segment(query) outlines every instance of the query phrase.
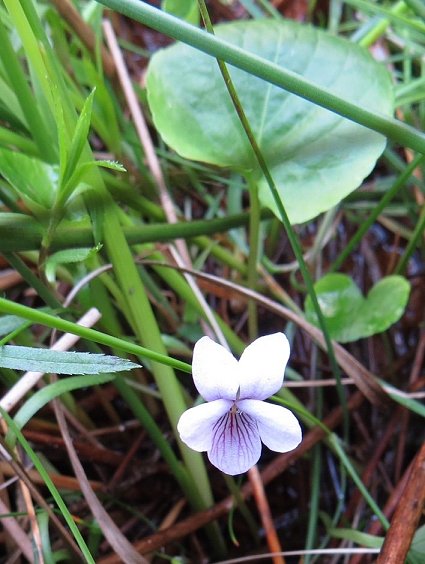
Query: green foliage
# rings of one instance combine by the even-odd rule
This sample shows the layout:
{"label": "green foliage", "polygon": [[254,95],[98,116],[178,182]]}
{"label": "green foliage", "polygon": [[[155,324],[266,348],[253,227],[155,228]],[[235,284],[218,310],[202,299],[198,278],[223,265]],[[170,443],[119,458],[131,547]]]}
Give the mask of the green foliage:
{"label": "green foliage", "polygon": [[371,548],[380,548],[383,543],[383,537],[380,537],[353,529],[343,528],[332,528],[328,530],[328,531],[331,536],[335,538],[343,539],[348,540],[354,543]]}
{"label": "green foliage", "polygon": [[0,348],[0,367],[18,370],[46,372],[47,373],[70,374],[94,374],[116,372],[130,370],[139,366],[139,365],[122,358],[100,354],[84,353],[68,351],[63,352],[54,350],[19,346],[6,345]]}
{"label": "green foliage", "polygon": [[408,409],[413,413],[425,418],[425,405],[421,402],[411,398],[400,390],[388,384],[381,380],[381,385],[385,386],[388,393],[391,398],[396,402]]}
{"label": "green foliage", "polygon": [[[292,223],[304,222],[335,205],[356,188],[372,169],[385,144],[383,137],[246,73],[240,70],[228,67],[243,107]],[[165,141],[182,156],[253,174],[259,182],[261,203],[278,213],[265,180],[258,169],[253,153],[226,90],[215,60],[183,44],[176,44],[155,54],[150,63],[147,78],[148,99],[155,124]],[[289,69],[350,100],[360,101],[368,109],[390,114],[392,110],[392,87],[387,70],[372,59],[366,50],[314,28],[287,21],[256,20],[216,26],[216,34],[221,38]]]}
{"label": "green foliage", "polygon": [[197,0],[162,0],[162,9],[167,12],[184,20],[194,25],[199,25],[200,18]]}
{"label": "green foliage", "polygon": [[423,564],[425,559],[425,525],[423,525],[417,529],[411,544],[411,548],[408,554],[408,564]]}
{"label": "green foliage", "polygon": [[[383,537],[373,535],[353,529],[341,528],[331,528],[328,532],[334,538],[344,539],[368,548],[381,548],[384,541]],[[407,564],[424,564],[425,544],[425,525],[416,530],[411,546],[407,556]]]}
{"label": "green foliage", "polygon": [[0,172],[7,180],[16,192],[17,196],[22,199],[31,211],[37,216],[39,215],[44,216],[47,211],[51,209],[56,195],[59,171],[57,166],[48,164],[37,158],[28,156],[22,153],[14,152],[7,149],[0,149]]}
{"label": "green foliage", "polygon": [[[187,162],[159,143],[155,148],[178,215],[187,219],[169,225],[154,193],[154,183],[122,96],[101,59],[101,5],[95,0],[74,3],[84,18],[92,23],[97,45],[89,49],[51,4],[37,0],[6,0],[0,10],[0,127],[0,251],[23,279],[20,289],[6,289],[0,300],[0,330],[5,342],[41,346],[50,327],[76,334],[91,342],[89,351],[98,352],[96,341],[116,354],[120,351],[145,358],[156,383],[155,393],[162,413],[157,422],[131,378],[114,378],[105,358],[68,356],[74,365],[56,357],[34,358],[34,354],[51,354],[43,348],[6,356],[16,369],[53,370],[73,366],[85,373],[90,360],[104,367],[107,374],[63,378],[33,394],[11,421],[5,412],[5,420],[45,480],[88,563],[102,559],[103,529],[71,515],[19,429],[48,402],[66,392],[68,404],[78,418],[78,400],[85,387],[111,381],[120,396],[114,406],[119,417],[134,416],[146,433],[146,448],[155,447],[195,510],[213,503],[200,454],[185,451],[169,434],[188,399],[181,392],[187,381],[166,368],[189,372],[190,345],[202,332],[203,307],[180,271],[136,263],[135,255],[161,262],[170,259],[158,242],[186,238],[195,269],[208,269],[239,284],[247,284],[247,271],[257,271],[253,241],[257,227],[239,228],[237,238],[233,227],[247,225],[247,217],[229,215],[243,210],[246,203],[240,172],[260,187],[261,204],[276,210],[219,75],[215,57],[227,61],[244,106],[293,223],[305,221],[341,201],[371,171],[387,136],[398,144],[425,151],[422,62],[423,41],[413,44],[423,26],[404,26],[404,20],[414,14],[403,5],[403,19],[394,18],[395,8],[367,1],[381,16],[378,20],[350,19],[354,11],[332,1],[328,21],[321,20],[335,35],[290,22],[245,22],[217,27],[218,38],[198,29],[199,16],[196,0],[161,0],[163,11],[138,0],[99,0],[169,34],[195,46],[209,56],[180,45],[154,55],[148,86],[155,123],[162,120],[163,137],[181,156],[207,162],[207,166]],[[411,191],[405,189],[420,161],[406,167],[402,152],[389,147],[378,171],[384,186],[394,185],[382,199],[377,184],[349,199],[344,214],[327,215],[316,233],[314,225],[299,231],[313,260],[334,261],[332,269],[337,272],[349,252],[335,261],[335,247],[324,246],[334,227],[362,223],[357,236],[345,248],[352,251],[379,215],[388,231],[401,235],[395,244],[406,250],[396,272],[403,272],[411,256],[422,244],[424,215],[414,226],[419,210]],[[331,312],[330,324],[346,337],[374,329],[384,330],[402,314],[410,290],[406,281],[400,278],[397,283],[380,282],[365,299],[351,279],[332,293],[331,284],[322,297]],[[91,271],[112,262],[112,268],[83,288],[74,299],[77,312],[95,304],[102,313],[102,332],[73,324],[71,310],[63,320],[59,301],[68,288],[61,282],[58,294],[47,284],[60,278],[72,285]],[[390,26],[392,37],[391,62],[405,123],[391,118],[392,94],[387,71],[361,48],[335,36],[360,31],[369,46]],[[358,475],[355,457],[349,443],[328,432],[320,450],[330,449],[370,506],[362,520],[374,513],[386,528],[389,524]],[[275,220],[261,225],[258,250],[267,266],[281,256],[285,262],[277,283],[290,284],[281,227]],[[311,472],[310,530],[314,532],[304,548],[314,548],[327,540],[317,534],[317,516],[322,508],[320,496],[329,474],[317,455]],[[214,311],[231,348],[236,352],[242,343],[234,328],[244,333],[244,304],[229,292],[229,308],[223,320],[224,305]],[[328,534],[367,546],[377,545],[382,539],[337,527],[347,485],[341,470],[334,516],[329,515]],[[75,558],[61,549],[54,524],[45,513],[39,518],[45,562]],[[415,414],[425,417],[425,406],[404,393],[404,372],[394,378],[396,389],[379,380],[388,395]],[[331,405],[321,400],[322,389],[315,388],[303,419],[308,427],[321,424]],[[260,268],[251,286],[270,290],[270,300],[281,299],[298,312],[296,306]],[[281,17],[268,0],[241,2],[250,14],[271,13]],[[89,149],[90,132],[94,133],[96,151],[128,164],[131,175],[115,174],[126,170],[117,161],[95,160]],[[417,545],[418,529],[407,562],[422,564],[423,546]],[[11,385],[20,377],[9,368],[1,369],[4,384]],[[420,0],[406,0],[405,4],[421,14]],[[314,353],[308,360],[311,371],[321,371]],[[213,169],[208,163],[234,169],[235,175]],[[18,305],[25,286],[30,307]],[[122,40],[121,47],[140,54],[138,47]],[[135,515],[139,507],[130,499],[126,510]],[[143,104],[146,92],[140,84],[135,90]],[[39,298],[51,307],[50,314],[39,309]],[[297,325],[289,324],[288,328],[297,345]],[[364,0],[349,0],[361,13]],[[226,302],[223,290],[211,303]],[[386,492],[376,490],[377,500],[383,501]],[[97,255],[93,245],[100,241],[104,245]],[[266,331],[270,313],[259,326]],[[407,358],[414,357],[411,338]],[[185,320],[183,311],[195,313]],[[219,544],[211,539],[209,549]]]}
{"label": "green foliage", "polygon": [[104,384],[113,380],[116,376],[109,374],[100,374],[89,377],[85,376],[76,376],[63,379],[48,385],[39,390],[19,409],[14,418],[15,423],[20,429],[41,409],[48,403],[61,395],[74,390],[83,389],[91,386]]}
{"label": "green foliage", "polygon": [[[400,319],[406,307],[410,291],[410,285],[404,277],[394,275],[383,278],[372,288],[365,299],[360,290],[351,277],[344,274],[332,273],[326,275],[315,284],[315,288],[322,311],[326,319],[329,331],[332,338],[340,342],[350,342],[382,332]],[[311,300],[308,295],[305,302],[305,310],[308,318],[313,324],[318,325],[317,318],[312,306]]]}
{"label": "green foliage", "polygon": [[37,455],[7,412],[0,407],[0,414],[5,420],[10,430],[16,436],[18,441],[35,467],[38,471],[55,502],[77,543],[87,563],[94,564],[94,560],[91,555],[89,550],[74,520],[58,490]]}
{"label": "green foliage", "polygon": [[47,279],[51,282],[55,282],[55,276],[58,266],[63,264],[78,263],[90,258],[100,251],[101,245],[97,245],[96,247],[92,248],[67,249],[65,250],[59,251],[49,256],[46,262],[45,270]]}
{"label": "green foliage", "polygon": [[80,159],[86,142],[90,127],[94,94],[95,96],[95,90],[93,90],[85,102],[82,110],[78,118],[73,135],[66,158],[61,160],[61,166],[63,170],[61,180],[61,184],[64,190]]}
{"label": "green foliage", "polygon": [[7,335],[11,333],[21,327],[26,326],[26,321],[21,318],[17,316],[11,315],[0,316],[0,337]]}

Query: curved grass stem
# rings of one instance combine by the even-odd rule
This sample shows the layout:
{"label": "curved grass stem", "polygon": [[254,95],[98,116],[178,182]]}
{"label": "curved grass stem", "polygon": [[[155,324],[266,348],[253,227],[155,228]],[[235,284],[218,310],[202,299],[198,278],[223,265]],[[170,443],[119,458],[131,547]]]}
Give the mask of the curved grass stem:
{"label": "curved grass stem", "polygon": [[331,266],[329,271],[334,272],[338,270],[343,264],[360,242],[365,234],[375,222],[379,215],[383,212],[386,207],[396,195],[401,188],[403,188],[416,168],[425,163],[425,155],[418,155],[404,170],[390,188],[384,195],[379,203],[374,209],[368,218],[364,221],[362,221],[361,225],[340,254]]}
{"label": "curved grass stem", "polygon": [[[249,244],[248,267],[247,279],[249,288],[255,290],[256,285],[258,278],[259,238],[260,232],[260,212],[261,208],[258,195],[258,185],[252,177],[248,177],[248,184],[250,196],[250,210],[249,233]],[[248,303],[248,331],[251,342],[258,337],[258,314],[257,305],[252,299]]]}

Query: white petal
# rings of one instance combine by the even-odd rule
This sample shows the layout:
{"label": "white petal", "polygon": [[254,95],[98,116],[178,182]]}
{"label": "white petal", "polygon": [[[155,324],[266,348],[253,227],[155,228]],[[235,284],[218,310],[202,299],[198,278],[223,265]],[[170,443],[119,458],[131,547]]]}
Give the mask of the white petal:
{"label": "white petal", "polygon": [[244,413],[239,413],[228,412],[220,418],[214,426],[213,433],[212,448],[208,452],[208,457],[212,464],[218,468],[223,472],[230,475],[236,475],[245,472],[255,465],[259,458],[261,453],[261,443],[255,419]]}
{"label": "white petal", "polygon": [[205,400],[209,401],[222,398],[224,399],[235,400],[237,391],[239,386],[238,369],[238,363],[231,353],[222,346],[214,342],[208,337],[203,337],[195,344],[193,356],[192,368],[192,372],[195,385],[199,392]]}
{"label": "white petal", "polygon": [[291,411],[280,406],[256,400],[243,400],[238,402],[239,409],[256,420],[260,436],[263,443],[272,450],[278,452],[286,452],[292,450],[298,446],[302,439],[302,432],[298,421]]}
{"label": "white petal", "polygon": [[283,381],[285,368],[289,357],[290,350],[289,343],[286,337],[283,333],[277,333],[258,338],[246,348],[241,357],[239,362],[240,378],[240,399],[255,399],[262,400],[266,399],[275,393],[281,388]]}
{"label": "white petal", "polygon": [[201,452],[209,450],[212,445],[213,428],[215,424],[224,414],[230,410],[232,402],[225,400],[218,400],[203,404],[189,409],[182,414],[177,425],[177,429],[180,435],[181,440],[194,450]]}

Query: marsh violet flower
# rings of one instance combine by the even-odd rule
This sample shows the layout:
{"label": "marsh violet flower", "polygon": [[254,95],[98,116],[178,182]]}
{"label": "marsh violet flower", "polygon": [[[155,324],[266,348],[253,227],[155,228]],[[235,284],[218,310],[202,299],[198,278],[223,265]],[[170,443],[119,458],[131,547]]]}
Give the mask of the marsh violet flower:
{"label": "marsh violet flower", "polygon": [[178,423],[178,431],[183,442],[196,451],[207,451],[208,457],[212,464],[228,475],[242,474],[256,464],[261,454],[261,441],[273,451],[286,452],[294,449],[302,440],[301,429],[297,419],[288,409],[263,401],[278,391],[282,385],[290,348],[286,337],[282,332],[258,338],[245,349],[239,361],[222,346],[217,344],[208,337],[201,338],[195,345],[193,356],[192,372],[195,385],[200,394],[208,402],[192,408],[183,413]]}

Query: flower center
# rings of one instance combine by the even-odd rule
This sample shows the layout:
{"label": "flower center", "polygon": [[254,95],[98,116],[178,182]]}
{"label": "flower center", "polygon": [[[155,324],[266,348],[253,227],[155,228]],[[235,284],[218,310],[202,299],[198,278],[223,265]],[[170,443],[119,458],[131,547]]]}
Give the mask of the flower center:
{"label": "flower center", "polygon": [[242,413],[240,409],[237,406],[237,401],[234,401],[229,411],[232,416],[235,416]]}

